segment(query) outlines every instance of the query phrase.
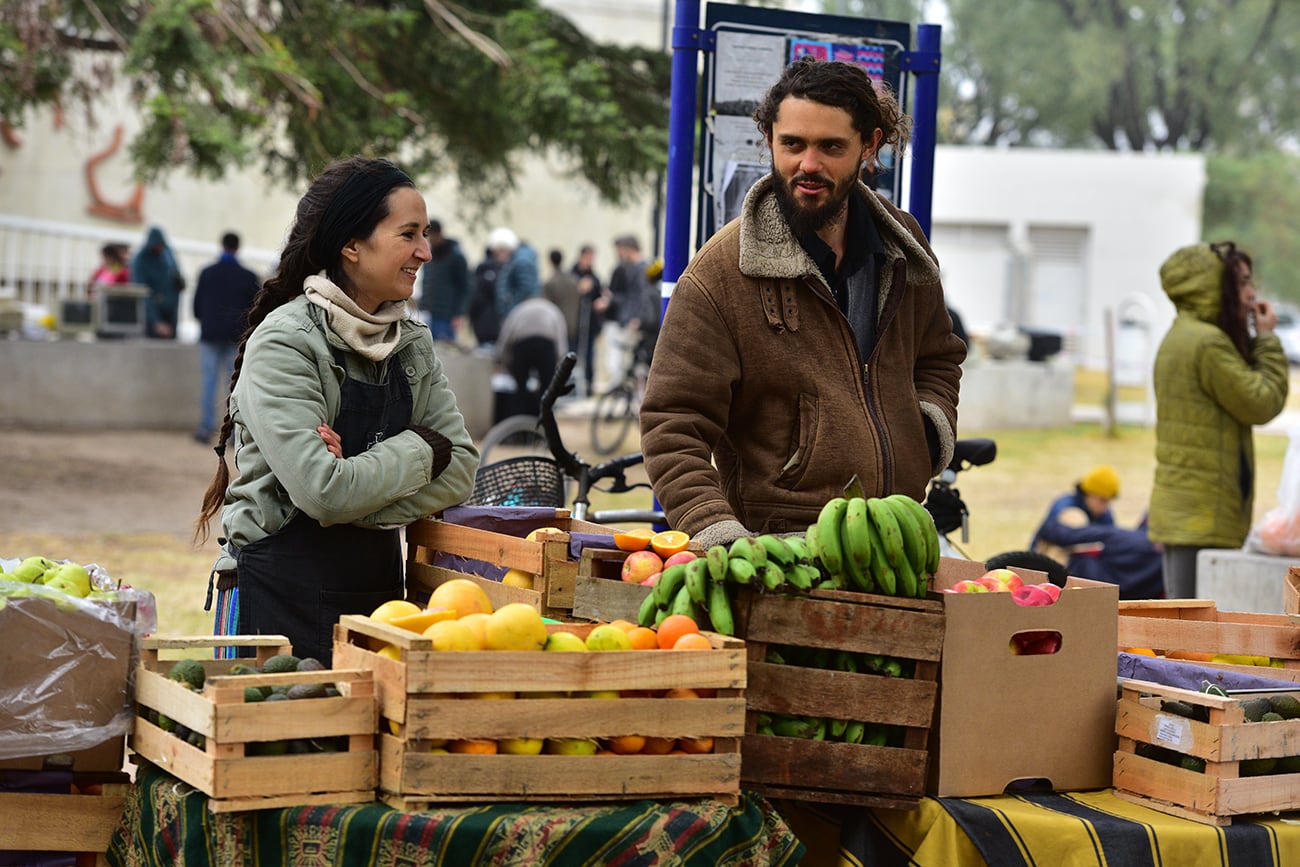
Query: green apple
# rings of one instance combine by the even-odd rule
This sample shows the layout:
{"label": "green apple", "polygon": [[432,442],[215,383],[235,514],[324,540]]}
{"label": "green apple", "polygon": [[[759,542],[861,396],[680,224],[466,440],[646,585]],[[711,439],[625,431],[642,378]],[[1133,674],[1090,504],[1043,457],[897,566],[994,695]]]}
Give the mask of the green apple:
{"label": "green apple", "polygon": [[545,754],[577,756],[589,756],[594,755],[598,748],[598,744],[595,739],[587,738],[549,738],[545,740],[544,750]]}
{"label": "green apple", "polygon": [[56,564],[44,557],[38,556],[33,556],[25,559],[10,572],[6,573],[7,579],[28,583],[43,583],[42,579],[45,573],[56,565]]}
{"label": "green apple", "polygon": [[57,589],[71,596],[83,598],[89,595],[92,589],[88,571],[79,564],[69,562],[60,565],[46,575],[43,582],[45,586]]}
{"label": "green apple", "polygon": [[519,737],[515,738],[506,738],[498,740],[498,752],[503,754],[522,755],[539,755],[542,751],[545,742],[540,738]]}

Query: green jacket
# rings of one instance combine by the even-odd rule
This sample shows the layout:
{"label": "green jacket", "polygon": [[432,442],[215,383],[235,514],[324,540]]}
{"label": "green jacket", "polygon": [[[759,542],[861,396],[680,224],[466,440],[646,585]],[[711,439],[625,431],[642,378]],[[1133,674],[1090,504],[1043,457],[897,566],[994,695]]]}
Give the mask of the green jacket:
{"label": "green jacket", "polygon": [[1252,519],[1255,467],[1251,426],[1268,422],[1282,410],[1288,395],[1288,365],[1279,338],[1270,333],[1254,337],[1251,346],[1254,362],[1246,363],[1218,324],[1221,266],[1205,244],[1176,253],[1162,269],[1163,287],[1179,312],[1156,355],[1153,378],[1157,405],[1155,477],[1149,512],[1149,537],[1161,544],[1221,548],[1239,548],[1246,538]]}
{"label": "green jacket", "polygon": [[[869,497],[901,492],[922,500],[929,479],[950,462],[955,440],[959,383],[966,346],[955,336],[946,310],[937,261],[914,219],[879,196],[862,189],[869,210],[879,229],[887,257],[879,278],[878,342],[870,359],[862,359],[852,328],[838,307],[825,280],[780,214],[768,175],[751,189],[739,216],[703,245],[674,287],[657,345],[640,414],[646,469],[671,526],[693,534],[718,521],[735,520],[756,533],[798,531],[814,523],[821,507],[856,474]],[[926,426],[935,431],[940,453],[933,463],[927,444]]]}
{"label": "green jacket", "polygon": [[[352,352],[324,322],[324,311],[302,296],[273,311],[250,336],[230,406],[234,423],[234,458],[239,474],[227,491],[222,519],[226,545],[242,546],[280,530],[301,510],[325,526],[346,523],[375,528],[397,527],[464,501],[471,493],[479,457],[424,324],[403,319],[398,346],[385,362],[374,363]],[[453,444],[451,462],[439,476],[431,478],[433,451],[416,432],[405,431],[378,443],[353,458],[337,459],[328,452],[315,428],[333,420],[338,413],[343,372],[334,361],[331,346],[344,350],[348,376],[376,384],[384,381],[389,363],[401,358],[413,397],[412,423],[442,432]],[[217,569],[234,568],[224,556]]]}

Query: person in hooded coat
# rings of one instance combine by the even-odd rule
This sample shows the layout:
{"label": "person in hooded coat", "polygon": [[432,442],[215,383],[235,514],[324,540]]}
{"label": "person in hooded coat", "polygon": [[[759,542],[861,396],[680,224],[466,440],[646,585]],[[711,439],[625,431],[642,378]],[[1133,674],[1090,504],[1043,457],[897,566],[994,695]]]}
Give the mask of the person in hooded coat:
{"label": "person in hooded coat", "polygon": [[146,337],[162,339],[175,339],[181,295],[185,282],[162,228],[155,226],[149,229],[145,242],[133,258],[130,265],[131,282],[146,286],[149,292],[145,300],[146,322]]}
{"label": "person in hooded coat", "polygon": [[1158,350],[1152,375],[1157,404],[1155,477],[1149,510],[1149,539],[1164,546],[1164,581],[1168,598],[1196,597],[1196,553],[1202,548],[1240,548],[1252,521],[1255,467],[1252,426],[1267,423],[1281,412],[1287,400],[1289,381],[1288,362],[1274,329],[1279,317],[1271,304],[1255,295],[1252,259],[1232,242],[1217,244],[1198,243],[1178,249],[1162,264],[1159,272],[1163,289],[1177,309],[1177,315]]}

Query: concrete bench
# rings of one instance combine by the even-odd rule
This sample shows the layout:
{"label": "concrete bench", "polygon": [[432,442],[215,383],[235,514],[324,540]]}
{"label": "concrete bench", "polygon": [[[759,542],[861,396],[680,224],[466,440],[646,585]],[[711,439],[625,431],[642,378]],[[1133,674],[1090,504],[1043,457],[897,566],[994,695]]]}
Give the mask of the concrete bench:
{"label": "concrete bench", "polygon": [[1237,549],[1203,549],[1197,555],[1197,597],[1215,600],[1218,610],[1278,614],[1284,613],[1284,592],[1290,567],[1300,565],[1295,558],[1265,555]]}

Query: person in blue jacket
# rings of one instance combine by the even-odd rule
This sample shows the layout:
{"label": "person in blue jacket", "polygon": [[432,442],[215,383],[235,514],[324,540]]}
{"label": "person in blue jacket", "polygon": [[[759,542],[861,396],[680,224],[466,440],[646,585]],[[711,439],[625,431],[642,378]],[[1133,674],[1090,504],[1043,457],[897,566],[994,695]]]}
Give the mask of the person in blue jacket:
{"label": "person in blue jacket", "polygon": [[1120,599],[1159,598],[1163,596],[1163,571],[1160,551],[1147,537],[1145,516],[1138,528],[1128,529],[1117,526],[1109,504],[1119,495],[1120,479],[1114,467],[1099,464],[1090,469],[1077,483],[1074,490],[1055,499],[1031,541],[1031,549],[1066,564],[1069,575],[1115,584],[1120,587]]}

